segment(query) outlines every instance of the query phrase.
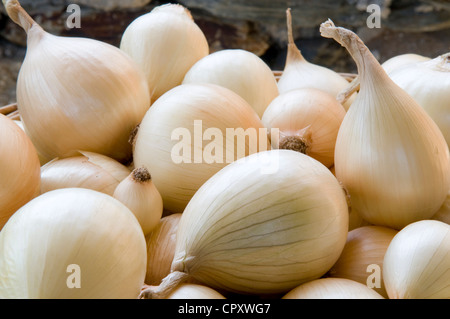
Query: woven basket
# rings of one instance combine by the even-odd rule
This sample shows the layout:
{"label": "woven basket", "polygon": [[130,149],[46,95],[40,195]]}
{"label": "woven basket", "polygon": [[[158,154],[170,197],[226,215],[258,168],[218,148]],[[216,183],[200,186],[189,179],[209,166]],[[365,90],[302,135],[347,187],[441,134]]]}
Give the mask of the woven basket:
{"label": "woven basket", "polygon": [[[351,82],[357,75],[358,74],[348,73],[338,73],[343,77],[349,82]],[[278,81],[281,76],[282,76],[283,72],[284,71],[280,71],[275,70],[273,73],[277,81]]]}
{"label": "woven basket", "polygon": [[[13,103],[2,107],[0,107],[0,114],[6,115],[8,117],[14,120],[20,120],[20,115],[17,107],[17,103]],[[356,76],[356,74],[348,73],[338,73],[342,76],[349,82],[351,82]],[[283,73],[283,71],[274,70],[273,73],[277,81],[278,81],[281,76]]]}
{"label": "woven basket", "polygon": [[13,103],[2,107],[0,107],[0,114],[1,114],[5,115],[13,120],[20,120],[20,117],[19,112],[17,107],[17,103]]}

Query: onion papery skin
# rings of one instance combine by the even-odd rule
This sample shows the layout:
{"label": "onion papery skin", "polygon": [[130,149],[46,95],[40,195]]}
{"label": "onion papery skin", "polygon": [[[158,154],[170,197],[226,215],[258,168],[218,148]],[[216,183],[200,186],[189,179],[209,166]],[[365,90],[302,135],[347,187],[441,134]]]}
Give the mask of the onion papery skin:
{"label": "onion papery skin", "polygon": [[78,156],[74,156],[60,159],[56,158],[45,164],[41,167],[41,194],[53,190],[63,188],[69,188],[78,187],[92,189],[112,196],[116,188],[122,180],[126,178],[130,173],[129,168],[117,161],[109,157],[100,154],[89,152],[81,152]]}
{"label": "onion papery skin", "polygon": [[152,232],[146,236],[147,244],[147,254],[148,258],[147,263],[147,271],[145,281],[146,284],[151,285],[159,285],[162,279],[169,274],[175,250],[176,238],[176,233],[178,228],[178,224],[181,217],[180,213],[176,214],[172,214],[162,217],[158,224]]}

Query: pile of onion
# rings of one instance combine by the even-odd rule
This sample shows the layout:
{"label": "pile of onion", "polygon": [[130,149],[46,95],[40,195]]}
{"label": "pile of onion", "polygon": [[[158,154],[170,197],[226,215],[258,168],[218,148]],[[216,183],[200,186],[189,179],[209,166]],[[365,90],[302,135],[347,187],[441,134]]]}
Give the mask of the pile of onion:
{"label": "pile of onion", "polygon": [[345,195],[340,185],[328,168],[313,158],[291,150],[272,150],[253,154],[229,164],[208,180],[195,194],[184,211],[179,222],[174,256],[170,274],[165,277],[159,286],[146,289],[140,295],[145,298],[165,298],[178,285],[189,279],[195,279],[214,289],[257,295],[284,293],[303,283],[320,277],[326,273],[337,260],[345,244],[348,226],[348,210]]}
{"label": "pile of onion", "polygon": [[[203,83],[196,84],[183,84],[172,89],[156,100],[144,117],[139,126],[134,142],[133,154],[135,167],[145,167],[151,173],[153,182],[160,193],[163,199],[165,209],[174,213],[182,213],[189,201],[203,183],[222,168],[235,160],[256,152],[269,149],[270,145],[262,123],[256,112],[241,96],[227,88],[215,84]],[[248,137],[248,133],[255,133],[255,139]],[[264,133],[261,137],[260,130]]]}
{"label": "pile of onion", "polygon": [[351,83],[334,70],[308,62],[294,42],[290,8],[286,11],[288,39],[286,65],[278,79],[259,55],[240,49],[226,49],[210,54],[208,41],[188,9],[178,4],[161,5],[131,22],[122,36],[120,48],[92,39],[50,35],[22,8],[18,0],[2,0],[8,16],[26,32],[27,51],[17,79],[17,109],[14,120],[3,115],[5,108],[0,108],[0,299],[223,299],[235,296],[289,299],[450,299],[450,53],[433,58],[412,54],[402,54],[380,64],[356,33],[326,21],[320,25],[320,34],[343,45],[356,63],[358,75]]}

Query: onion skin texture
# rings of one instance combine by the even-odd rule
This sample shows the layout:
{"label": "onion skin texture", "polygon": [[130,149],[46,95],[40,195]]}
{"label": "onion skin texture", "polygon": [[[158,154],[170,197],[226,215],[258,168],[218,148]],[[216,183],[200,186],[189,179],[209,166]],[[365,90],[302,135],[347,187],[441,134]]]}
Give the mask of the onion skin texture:
{"label": "onion skin texture", "polygon": [[327,274],[327,277],[338,278],[346,278],[360,283],[366,285],[368,278],[371,274],[368,270],[368,265],[374,265],[379,266],[381,271],[379,281],[380,287],[371,288],[384,297],[388,298],[382,278],[382,269],[384,257],[387,249],[391,241],[398,231],[390,228],[378,226],[363,226],[349,231],[346,244],[338,260]]}
{"label": "onion skin texture", "polygon": [[170,272],[171,266],[175,251],[176,237],[176,233],[178,228],[178,224],[181,217],[180,213],[176,214],[172,214],[162,217],[158,224],[152,232],[146,236],[147,244],[147,269],[145,281],[146,285],[159,285],[164,277],[166,277]]}
{"label": "onion skin texture", "polygon": [[[146,266],[146,253],[145,238],[138,222],[132,213],[121,203],[108,195],[91,190],[79,188],[68,188],[51,191],[35,198],[15,213],[5,226],[0,234],[0,298],[11,299],[123,299],[136,299],[144,282]],[[67,271],[69,265],[79,265],[80,287],[69,288],[67,281],[71,273]]]}
{"label": "onion skin texture", "polygon": [[[258,141],[256,146],[246,138],[245,145],[239,146],[238,142],[228,143],[227,130],[234,129],[238,137],[245,137],[244,131],[251,128],[251,132],[265,130],[262,122],[251,106],[241,96],[226,88],[212,84],[182,84],[163,95],[154,103],[144,117],[140,125],[135,139],[133,156],[135,167],[145,167],[152,175],[152,180],[162,197],[165,209],[174,213],[182,213],[189,201],[200,186],[219,170],[235,159],[257,152],[260,148],[260,140],[265,150],[270,149],[270,143],[265,132],[262,138],[257,137]],[[206,147],[212,144],[224,153],[218,160],[214,159],[208,162]],[[209,140],[201,140],[209,127],[220,131],[221,137],[213,137]],[[174,154],[182,156],[182,161],[178,162],[174,160]],[[180,145],[184,146],[181,151],[174,151]],[[190,136],[179,135],[180,130]],[[202,127],[196,126],[196,121],[201,122]],[[184,147],[189,150],[190,156],[185,152]],[[201,142],[196,142],[199,136]],[[199,131],[200,136],[195,132]]]}
{"label": "onion skin texture", "polygon": [[40,173],[40,164],[37,152],[31,141],[22,129],[12,120],[0,113],[0,154],[2,154],[0,158],[0,231],[12,214],[22,206],[35,197],[39,195],[41,182]]}
{"label": "onion skin texture", "polygon": [[[92,189],[112,196],[116,188],[122,180],[130,174],[130,170],[125,166],[119,162],[109,157],[99,154],[88,152],[82,152],[85,154],[59,159],[57,158],[45,164],[41,168],[41,194],[53,190],[63,188],[69,188],[78,187]],[[103,162],[96,162],[100,160]]]}
{"label": "onion skin texture", "polygon": [[450,225],[440,221],[432,220],[423,220],[411,224],[402,229],[393,239],[387,250],[384,260],[383,269],[383,276],[386,290],[390,299],[450,299]]}
{"label": "onion skin texture", "polygon": [[282,297],[282,299],[385,299],[385,298],[370,288],[358,282],[349,279],[339,278],[320,278],[301,285],[295,288]]}
{"label": "onion skin texture", "polygon": [[172,274],[183,272],[210,287],[223,291],[252,294],[275,294],[285,292],[306,281],[318,278],[328,271],[338,258],[345,244],[348,225],[348,211],[344,192],[331,172],[319,162],[301,153],[289,150],[272,150],[254,154],[233,162],[216,174],[201,187],[189,203],[182,215],[178,228],[175,255],[172,265]]}

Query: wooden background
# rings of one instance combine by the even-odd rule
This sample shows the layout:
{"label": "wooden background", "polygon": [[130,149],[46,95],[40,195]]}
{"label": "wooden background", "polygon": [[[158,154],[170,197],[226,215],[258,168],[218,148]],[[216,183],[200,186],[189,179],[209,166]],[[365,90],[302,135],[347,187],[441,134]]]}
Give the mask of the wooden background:
{"label": "wooden background", "polygon": [[[207,37],[212,52],[228,48],[239,48],[248,50],[261,56],[273,70],[281,70],[284,66],[286,55],[286,9],[290,7],[292,12],[294,35],[297,45],[308,61],[329,67],[339,72],[356,72],[355,64],[346,51],[331,39],[321,38],[319,31],[319,25],[330,17],[336,25],[351,29],[359,35],[381,63],[393,56],[404,53],[415,53],[433,57],[450,51],[450,0],[323,0],[319,1],[305,0],[192,0],[174,1],[128,0],[20,0],[21,4],[46,31],[56,35],[90,37],[118,46],[123,32],[129,23],[139,16],[164,3],[179,3],[190,9],[195,20]],[[15,102],[15,85],[18,72],[26,51],[26,39],[25,32],[8,18],[2,5],[0,3],[0,106]],[[81,9],[81,28],[68,29],[65,24],[70,13],[66,12],[68,4],[78,4]],[[376,4],[380,6],[382,15],[381,28],[367,28],[366,21],[370,14],[366,9],[369,4]]]}

